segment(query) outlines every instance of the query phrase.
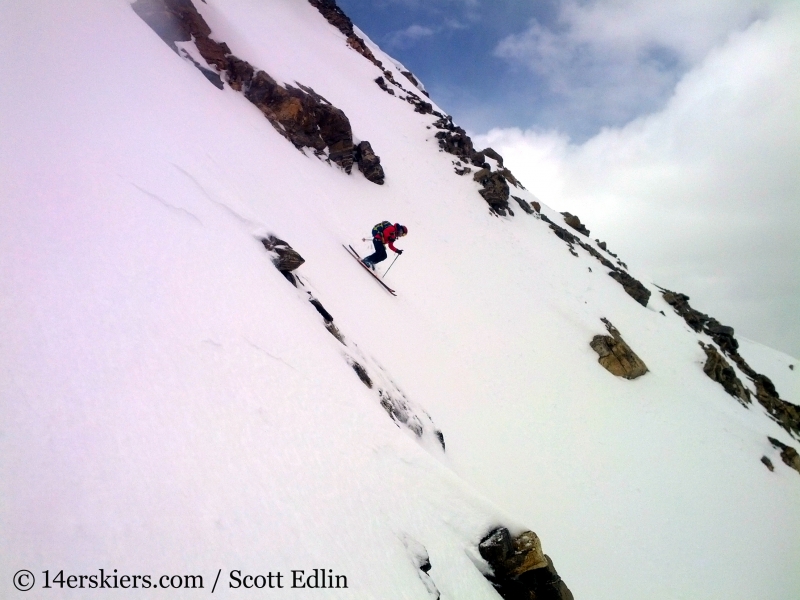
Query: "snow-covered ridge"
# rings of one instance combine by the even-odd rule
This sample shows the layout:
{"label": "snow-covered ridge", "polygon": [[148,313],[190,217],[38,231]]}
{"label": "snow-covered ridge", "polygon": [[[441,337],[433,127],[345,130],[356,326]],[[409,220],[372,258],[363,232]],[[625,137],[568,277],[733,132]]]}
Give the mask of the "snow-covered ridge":
{"label": "snow-covered ridge", "polygon": [[[788,598],[798,589],[800,480],[768,438],[796,448],[798,442],[754,402],[744,408],[703,372],[710,334],[693,330],[650,281],[639,282],[651,295],[643,306],[608,271],[637,274],[612,255],[523,187],[508,183],[512,216],[490,209],[474,168],[441,147],[434,100],[401,101],[412,88],[395,73],[396,87],[308,2],[283,0],[262,4],[239,0],[196,4],[215,42],[221,42],[284,89],[299,82],[346,115],[355,142],[369,140],[386,172],[381,186],[323,156],[295,150],[274,124],[188,42],[182,46],[196,63],[220,76],[222,90],[160,40],[127,4],[84,0],[64,11],[62,3],[6,3],[0,11],[5,109],[1,114],[0,315],[0,496],[0,576],[7,585],[21,568],[36,574],[38,584],[25,597],[74,597],[74,589],[41,589],[41,572],[201,573],[208,589],[221,572],[217,594],[237,595],[230,575],[322,570],[346,577],[348,587],[323,592],[338,598],[496,598],[490,557],[509,555],[508,539],[527,547],[540,584],[556,585],[537,539],[577,598]],[[406,224],[410,233],[397,244],[405,250],[385,279],[399,294],[387,295],[341,247],[344,243],[369,252],[369,228],[385,219]],[[739,353],[790,402],[797,402],[797,361],[741,340]],[[591,340],[608,332],[605,318],[649,369],[633,381],[616,377],[600,366]],[[305,260],[288,283],[261,239],[285,239]],[[379,389],[408,408],[410,426],[390,413]],[[502,171],[502,160],[484,154],[488,177]],[[376,59],[395,74],[393,61],[365,39]],[[313,593],[287,585],[279,594],[301,598]],[[196,596],[197,591],[158,590],[169,597]]]}

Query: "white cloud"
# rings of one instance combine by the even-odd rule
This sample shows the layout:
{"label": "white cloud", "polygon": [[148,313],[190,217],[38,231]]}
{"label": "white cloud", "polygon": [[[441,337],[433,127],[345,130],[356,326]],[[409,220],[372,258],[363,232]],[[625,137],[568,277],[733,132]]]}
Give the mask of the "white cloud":
{"label": "white cloud", "polygon": [[433,36],[436,32],[433,28],[417,24],[414,24],[402,30],[393,33],[387,36],[387,46],[391,48],[406,48],[411,46],[421,39]]}
{"label": "white cloud", "polygon": [[800,8],[796,3],[777,7],[772,15],[731,36],[682,78],[663,110],[616,128],[607,128],[581,145],[571,144],[565,134],[496,129],[476,140],[500,151],[511,168],[531,190],[551,206],[576,213],[636,270],[648,272],[658,284],[692,295],[694,306],[736,327],[739,333],[800,356],[800,240],[797,235],[800,217]]}
{"label": "white cloud", "polygon": [[670,94],[678,78],[706,55],[711,48],[723,42],[730,32],[743,29],[758,16],[768,14],[767,0],[676,0],[669,2],[653,2],[649,0],[596,0],[589,2],[567,0],[560,6],[557,21],[547,24],[533,20],[525,31],[505,37],[495,48],[495,55],[512,63],[525,66],[538,76],[546,90],[562,98],[554,108],[565,115],[593,114],[595,122],[619,125],[642,113],[658,109]]}

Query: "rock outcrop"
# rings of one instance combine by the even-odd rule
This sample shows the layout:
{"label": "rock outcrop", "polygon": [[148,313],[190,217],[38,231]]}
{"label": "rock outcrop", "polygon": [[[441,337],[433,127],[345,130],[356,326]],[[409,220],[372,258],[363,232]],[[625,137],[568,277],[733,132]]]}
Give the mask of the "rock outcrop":
{"label": "rock outcrop", "polygon": [[[234,90],[242,92],[249,101],[256,105],[277,131],[298,149],[310,148],[316,156],[336,163],[350,174],[356,153],[351,125],[345,113],[310,88],[299,84],[295,86],[278,84],[270,75],[231,53],[228,44],[211,39],[211,29],[189,0],[137,0],[131,7],[175,51],[180,53],[177,42],[194,42],[199,53],[209,66],[217,71],[213,74],[220,83],[224,79]],[[350,22],[331,0],[313,0],[333,14],[337,11]],[[216,85],[207,68],[188,56],[191,61]]]}
{"label": "rock outcrop", "polygon": [[367,141],[361,141],[356,148],[355,159],[359,169],[364,175],[369,180],[376,184],[383,185],[385,179],[385,175],[378,156],[375,155],[369,142]]}
{"label": "rock outcrop", "polygon": [[274,236],[269,236],[260,240],[266,249],[272,256],[272,261],[275,266],[294,286],[298,285],[292,272],[304,263],[305,259],[286,242]]}
{"label": "rock outcrop", "polygon": [[583,235],[589,237],[590,233],[588,229],[581,222],[579,217],[568,212],[563,212],[561,213],[565,218],[565,223],[569,226]]}
{"label": "rock outcrop", "polygon": [[537,203],[530,204],[525,200],[516,196],[510,196],[515,200],[522,210],[528,214],[540,213],[540,205]]}
{"label": "rock outcrop", "polygon": [[[603,256],[589,243],[584,241],[551,220],[546,215],[542,214],[540,219],[548,223],[554,234],[566,243],[572,255],[578,257],[575,246],[580,246],[596,259],[603,265],[611,270],[608,274],[617,281],[630,296],[643,306],[647,306],[651,293],[642,283],[623,270],[613,264]],[[618,261],[618,265],[625,266],[622,262]]]}
{"label": "rock outcrop", "polygon": [[573,595],[555,570],[552,560],[542,552],[541,542],[533,531],[525,531],[513,539],[507,527],[498,527],[484,537],[478,547],[480,555],[489,565],[494,573],[486,576],[501,597],[507,600],[573,600]]}
{"label": "rock outcrop", "polygon": [[771,444],[776,448],[781,450],[781,458],[785,464],[794,469],[800,473],[800,456],[795,448],[787,445],[774,438],[768,437]]}
{"label": "rock outcrop", "polygon": [[647,367],[624,340],[618,330],[606,319],[602,319],[610,335],[595,335],[590,344],[591,348],[599,355],[598,362],[613,375],[631,380],[639,377],[648,372]]}
{"label": "rock outcrop", "polygon": [[487,168],[484,168],[473,175],[473,180],[479,183],[484,188],[478,191],[494,212],[504,216],[509,209],[508,201],[510,193],[510,189],[506,179],[503,174],[497,171],[491,171]]}
{"label": "rock outcrop", "polygon": [[[509,183],[515,187],[524,188],[507,168],[503,168],[503,157],[490,147],[480,151],[476,151],[471,139],[464,129],[455,125],[449,115],[440,117],[433,125],[440,130],[435,134],[441,150],[454,155],[467,164],[471,164],[479,168],[472,178],[483,187],[479,192],[484,199],[489,205],[492,212],[499,215],[514,214],[509,205],[510,190]],[[493,171],[491,166],[486,160],[487,156],[497,163],[497,169]],[[464,174],[469,172],[468,168],[456,169],[457,174]]]}
{"label": "rock outcrop", "polygon": [[334,0],[309,0],[310,4],[319,10],[323,17],[332,25],[345,35],[349,46],[380,68],[382,68],[382,63],[378,60],[367,46],[364,40],[355,33],[352,21],[338,6]]}
{"label": "rock outcrop", "polygon": [[279,132],[299,149],[306,147],[311,148],[317,156],[325,156],[326,150],[328,159],[338,164],[349,174],[354,161],[355,150],[350,123],[344,112],[335,107],[312,89],[307,87],[282,86],[266,73],[262,71],[256,71],[251,80],[242,82],[245,97],[261,111]]}
{"label": "rock outcrop", "polygon": [[[664,299],[674,310],[695,332],[708,334],[719,347],[753,383],[757,400],[774,420],[788,432],[800,439],[800,407],[782,399],[771,380],[766,376],[755,371],[738,352],[739,345],[734,336],[733,328],[721,324],[715,319],[690,307],[687,295],[660,288]],[[739,396],[735,392],[731,395]]]}
{"label": "rock outcrop", "polygon": [[703,370],[709,378],[721,384],[727,393],[736,398],[742,405],[747,406],[751,401],[749,390],[745,387],[737,376],[735,371],[716,349],[714,346],[705,344],[699,342],[707,357]]}
{"label": "rock outcrop", "polygon": [[651,293],[643,284],[626,272],[616,269],[608,274],[621,284],[626,292],[633,298],[643,306],[647,306]]}

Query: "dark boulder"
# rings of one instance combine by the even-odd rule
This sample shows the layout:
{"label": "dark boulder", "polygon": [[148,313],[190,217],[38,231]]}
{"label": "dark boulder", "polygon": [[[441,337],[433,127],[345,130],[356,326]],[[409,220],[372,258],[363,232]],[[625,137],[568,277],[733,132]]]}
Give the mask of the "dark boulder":
{"label": "dark boulder", "polygon": [[301,255],[294,250],[287,242],[273,236],[268,237],[260,240],[267,251],[273,255],[272,262],[278,270],[284,273],[289,273],[295,270],[305,262]]}
{"label": "dark boulder", "polygon": [[608,273],[610,276],[622,285],[625,291],[633,298],[642,305],[646,307],[651,293],[642,283],[624,271],[615,270]]}
{"label": "dark boulder", "polygon": [[521,198],[515,196],[511,196],[519,205],[522,210],[528,214],[533,214],[539,211],[535,211],[534,209],[528,202]]}
{"label": "dark boulder", "polygon": [[738,342],[734,336],[734,328],[722,325],[715,318],[709,318],[703,327],[704,331],[717,343],[722,351],[729,355],[737,352],[739,347]]}
{"label": "dark boulder", "polygon": [[390,89],[386,83],[386,82],[382,76],[379,76],[374,80],[382,90],[390,94],[391,95],[395,95],[395,94],[394,90]]}
{"label": "dark boulder", "polygon": [[371,389],[373,387],[373,383],[366,370],[361,364],[352,359],[348,362],[350,362],[352,368],[364,385]]}
{"label": "dark boulder", "polygon": [[578,217],[567,212],[560,213],[565,217],[565,223],[569,226],[583,235],[588,237],[590,233],[588,229],[583,225]]}
{"label": "dark boulder", "polygon": [[413,84],[423,94],[427,97],[429,97],[428,92],[424,90],[421,84],[418,80],[413,74],[413,73],[407,70],[401,70],[401,74]]}
{"label": "dark boulder", "polygon": [[371,146],[368,141],[361,141],[356,148],[355,156],[357,163],[359,169],[369,181],[381,185],[384,183],[385,175],[378,156],[374,154]]}
{"label": "dark boulder", "polygon": [[497,163],[500,170],[503,169],[503,158],[500,154],[490,147],[489,147],[482,150],[481,153],[486,157],[494,159]]}
{"label": "dark boulder", "polygon": [[241,92],[249,86],[255,74],[255,68],[247,62],[233,55],[229,55],[226,70],[227,80],[232,89]]}
{"label": "dark boulder", "polygon": [[484,199],[490,206],[493,211],[499,214],[504,215],[509,208],[508,201],[510,194],[510,189],[505,179],[501,173],[489,171],[489,169],[482,169],[473,175],[473,179],[484,187],[479,192]]}
{"label": "dark boulder", "polygon": [[680,315],[693,330],[697,332],[701,332],[705,323],[709,320],[709,316],[694,309],[689,305],[688,300],[690,299],[687,295],[666,290],[662,290],[662,296],[666,302],[672,306],[676,313]]}

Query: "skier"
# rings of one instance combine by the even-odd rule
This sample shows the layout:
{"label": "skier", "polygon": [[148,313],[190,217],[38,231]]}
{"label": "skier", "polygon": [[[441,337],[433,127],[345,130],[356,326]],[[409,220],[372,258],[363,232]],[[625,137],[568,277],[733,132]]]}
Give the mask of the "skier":
{"label": "skier", "polygon": [[404,250],[395,248],[393,243],[399,238],[405,236],[408,232],[407,227],[403,226],[398,223],[392,224],[387,221],[383,221],[373,227],[372,232],[375,252],[362,260],[364,265],[373,270],[375,264],[387,259],[387,253],[384,244],[388,244],[389,248],[400,256]]}

